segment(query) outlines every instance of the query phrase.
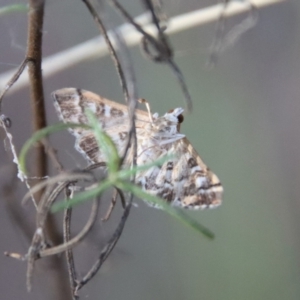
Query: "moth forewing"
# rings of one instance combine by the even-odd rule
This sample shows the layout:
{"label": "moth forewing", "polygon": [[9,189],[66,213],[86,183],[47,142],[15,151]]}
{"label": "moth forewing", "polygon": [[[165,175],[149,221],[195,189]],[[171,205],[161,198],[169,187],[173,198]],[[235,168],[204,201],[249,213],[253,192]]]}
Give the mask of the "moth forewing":
{"label": "moth forewing", "polygon": [[[149,193],[163,198],[172,205],[194,209],[200,209],[217,207],[222,201],[223,188],[217,176],[209,170],[193,147],[183,134],[179,133],[179,125],[183,121],[182,108],[177,108],[170,111],[160,118],[157,114],[150,115],[146,111],[136,110],[137,156],[137,164],[142,165],[153,162],[165,155],[170,155],[172,158],[161,166],[156,166],[137,174],[136,183]],[[129,127],[129,119],[127,106],[107,99],[91,92],[75,88],[63,88],[52,93],[56,110],[60,119],[64,122],[69,123],[87,124],[87,120],[84,111],[88,107],[96,116],[103,129],[111,137],[117,148],[121,157],[126,146]],[[98,147],[93,132],[78,128],[70,130],[76,137],[75,147],[91,164],[104,162],[105,158]],[[132,161],[128,160],[124,163],[129,167]]]}
{"label": "moth forewing", "polygon": [[[87,121],[84,110],[87,108],[91,110],[96,116],[102,127],[111,138],[116,145],[119,153],[121,156],[126,146],[129,127],[128,110],[126,106],[102,97],[94,93],[76,88],[63,88],[53,92],[54,104],[58,115],[61,120],[66,123],[70,123],[87,124]],[[95,138],[91,131],[79,128],[69,130],[76,138],[75,148],[91,163],[98,163],[104,161],[104,157],[99,149]],[[148,120],[148,115],[145,111],[138,110],[136,124],[138,124],[144,120]]]}
{"label": "moth forewing", "polygon": [[191,169],[191,175],[190,179],[194,179],[194,182],[190,182],[196,186],[198,192],[196,193],[184,201],[185,205],[200,206],[197,208],[214,208],[218,206],[222,203],[223,188],[219,179],[205,164],[197,152],[188,140],[186,138],[181,141],[187,149],[191,156],[196,162],[194,166],[187,164]]}

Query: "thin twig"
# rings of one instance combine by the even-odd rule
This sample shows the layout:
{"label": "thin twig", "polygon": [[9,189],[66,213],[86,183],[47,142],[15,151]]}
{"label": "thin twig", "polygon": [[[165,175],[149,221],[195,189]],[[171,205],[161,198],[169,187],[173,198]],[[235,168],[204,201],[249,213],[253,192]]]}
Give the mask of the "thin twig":
{"label": "thin twig", "polygon": [[162,4],[160,0],[142,0],[143,3],[146,9],[150,11],[152,19],[152,23],[156,26],[157,30],[160,30],[160,28],[164,30],[166,28],[162,28],[161,23],[166,21],[167,19],[166,15],[162,12]]}
{"label": "thin twig", "polygon": [[[104,37],[108,49],[118,74],[125,100],[128,105],[129,112],[130,128],[128,137],[124,153],[121,159],[119,168],[121,166],[126,156],[131,143],[131,139],[136,139],[135,122],[135,111],[137,104],[137,99],[133,97],[136,95],[131,95],[131,98],[129,95],[126,78],[120,61],[111,41],[111,39],[107,32],[107,31],[101,19],[98,15],[94,8],[88,0],[82,0],[85,4],[93,17],[100,31]],[[117,37],[117,41],[121,42],[121,39],[118,40],[118,35]],[[134,78],[132,75],[128,80]]]}
{"label": "thin twig", "polygon": [[117,188],[114,189],[110,205],[105,215],[101,220],[105,222],[106,221],[110,218],[112,212],[116,204],[118,193],[120,196],[122,205],[125,210],[126,204],[126,202],[124,197],[122,197],[123,195],[121,190]]}
{"label": "thin twig", "polygon": [[[155,39],[152,35],[143,29],[143,27],[136,22],[134,20],[131,16],[123,7],[117,0],[109,0],[109,4],[110,2],[116,9],[125,19],[128,23],[132,24],[135,28],[143,37],[147,39],[157,51],[160,56],[161,57],[157,59],[160,60],[164,60],[171,55],[172,55],[172,52],[167,43],[161,43]],[[156,25],[154,27],[157,29]]]}
{"label": "thin twig", "polygon": [[105,215],[101,220],[105,222],[106,221],[110,218],[112,212],[116,204],[117,200],[118,193],[117,189],[114,189],[110,204],[110,205]]}
{"label": "thin twig", "polygon": [[[8,131],[8,127],[9,127],[11,123],[10,119],[5,116],[6,115],[1,115],[0,118],[0,125],[4,130],[6,136],[6,140],[9,146],[13,157],[12,161],[16,164],[18,172],[17,173],[17,177],[23,182],[24,182],[28,190],[30,191],[30,189],[29,178],[24,173],[21,168],[20,165],[17,153],[15,146],[13,142],[13,138],[12,134]],[[35,207],[36,209],[37,207],[37,203],[32,193],[31,192],[29,196],[30,196]]]}
{"label": "thin twig", "polygon": [[[122,217],[114,233],[110,239],[102,250],[98,259],[95,263],[87,273],[77,284],[76,288],[75,295],[77,295],[78,291],[92,279],[97,273],[101,267],[104,262],[107,258],[115,246],[121,235],[123,231],[127,219],[129,215],[132,203],[133,196],[131,195],[129,202],[126,206],[123,213]],[[120,197],[124,197],[123,195]]]}
{"label": "thin twig", "polygon": [[[75,296],[75,292],[77,277],[75,266],[74,258],[72,249],[68,249],[65,253],[66,255],[67,265],[69,277],[70,285],[72,296],[74,300],[78,298]],[[72,208],[70,207],[65,210],[64,215],[63,225],[64,239],[64,243],[70,241],[71,237],[71,224]],[[66,187],[65,192],[65,196],[67,200],[72,197],[72,191]]]}
{"label": "thin twig", "polygon": [[48,186],[42,195],[40,202],[38,203],[38,207],[36,217],[36,229],[30,246],[27,255],[27,272],[26,277],[27,287],[28,291],[31,291],[32,285],[32,280],[35,262],[40,256],[39,254],[42,249],[46,248],[47,245],[44,234],[46,226],[45,225],[48,213],[50,208],[52,204],[55,200],[60,192],[64,188],[63,184],[53,189],[52,185]]}
{"label": "thin twig", "polygon": [[90,231],[95,222],[98,213],[99,201],[97,198],[96,200],[94,200],[91,212],[89,219],[86,224],[83,228],[75,237],[71,239],[67,242],[57,246],[55,246],[51,248],[43,249],[39,252],[39,256],[42,258],[43,257],[50,256],[64,252],[69,249],[73,248],[75,246],[84,239],[84,238]]}
{"label": "thin twig", "polygon": [[[135,119],[136,121],[135,112],[137,105],[138,94],[137,92],[136,79],[132,61],[129,50],[123,37],[119,32],[115,31],[114,33],[114,37],[116,44],[117,49],[119,49],[120,56],[122,59],[122,63],[124,71],[125,76],[124,80],[126,80],[127,84],[129,99],[128,108],[129,114],[128,112],[129,124],[129,133],[127,139],[126,145],[120,161],[120,166],[122,166],[125,160],[128,156],[128,151],[131,147],[132,142],[130,141],[134,140],[133,144],[137,143],[136,142],[136,132]],[[129,161],[133,161],[135,159],[129,157]],[[134,156],[136,152],[129,154]]]}
{"label": "thin twig", "polygon": [[2,101],[4,97],[7,92],[17,81],[22,74],[27,64],[31,59],[26,57],[22,62],[18,68],[12,76],[5,85],[0,94],[0,113],[2,109]]}
{"label": "thin twig", "polygon": [[23,199],[22,203],[25,204],[27,199],[29,198],[32,193],[35,193],[43,189],[48,186],[53,185],[57,183],[64,182],[62,183],[69,182],[67,183],[74,182],[79,180],[90,181],[94,179],[94,178],[91,173],[89,173],[86,171],[74,171],[70,173],[61,173],[48,179],[41,182],[32,187],[29,192],[27,192],[23,198]]}
{"label": "thin twig", "polygon": [[[43,77],[48,78],[58,73],[85,61],[94,60],[107,55],[108,53],[103,37],[97,37],[68,49],[45,58],[44,58],[42,67],[43,71]],[[224,7],[222,3],[209,7],[180,15],[169,19],[166,33],[170,35],[196,27],[214,22],[218,20]],[[141,36],[130,24],[124,24],[117,29],[126,41],[128,47],[136,45],[140,43]],[[225,18],[247,12],[249,9],[249,5],[244,1],[235,1],[226,9]],[[252,4],[259,9],[267,6],[286,2],[286,0],[251,0]],[[10,90],[10,94],[19,90],[28,85],[28,77],[24,72],[19,79]],[[4,87],[11,78],[17,71],[16,68],[0,74],[0,87]],[[149,14],[144,14],[134,19],[138,24],[146,24],[149,20]],[[155,33],[155,28],[152,23],[151,25],[143,26],[145,31],[151,34]]]}
{"label": "thin twig", "polygon": [[[145,52],[150,60],[157,62],[166,63],[171,69],[173,73],[176,77],[178,81],[183,92],[187,107],[188,111],[191,111],[192,107],[192,102],[191,97],[186,84],[182,73],[177,65],[173,59],[173,51],[169,43],[166,35],[164,31],[159,24],[159,20],[155,13],[152,3],[148,0],[144,0],[144,3],[146,3],[146,7],[150,9],[150,13],[152,14],[152,20],[154,21],[154,25],[157,31],[156,33],[157,39],[147,32],[137,23],[117,0],[108,0],[124,18],[128,22],[132,24],[136,29],[139,32],[143,35],[142,44],[144,52]],[[149,44],[155,49],[156,53],[154,54],[150,53]]]}
{"label": "thin twig", "polygon": [[88,0],[82,0],[87,7],[97,24],[100,31],[104,38],[110,55],[112,59],[117,70],[118,75],[125,99],[126,103],[128,103],[129,99],[127,85],[123,71],[117,54],[108,35],[107,31],[101,19],[98,15],[94,8]]}
{"label": "thin twig", "polygon": [[34,270],[34,266],[35,262],[39,257],[39,252],[41,247],[45,245],[44,242],[44,237],[41,228],[38,228],[35,233],[32,239],[31,245],[26,256],[27,258],[27,263],[26,282],[27,290],[31,292],[32,286],[32,279]]}
{"label": "thin twig", "polygon": [[70,182],[64,182],[57,186],[53,190],[53,186],[49,185],[44,193],[42,197],[37,211],[36,222],[37,227],[27,254],[26,256],[28,261],[27,276],[27,288],[30,292],[32,285],[32,276],[34,268],[34,264],[37,259],[42,257],[49,256],[63,252],[73,247],[81,241],[86,235],[90,230],[94,223],[98,212],[98,202],[99,201],[95,200],[92,207],[92,211],[90,217],[88,221],[82,230],[77,236],[65,243],[61,245],[55,246],[51,248],[47,248],[48,244],[45,239],[44,232],[45,225],[50,208],[53,203],[57,198],[60,193]]}

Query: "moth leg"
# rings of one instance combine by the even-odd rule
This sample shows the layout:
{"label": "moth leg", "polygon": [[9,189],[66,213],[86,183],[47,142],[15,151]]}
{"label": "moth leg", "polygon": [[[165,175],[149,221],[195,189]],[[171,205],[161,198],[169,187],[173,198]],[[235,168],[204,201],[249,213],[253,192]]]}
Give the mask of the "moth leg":
{"label": "moth leg", "polygon": [[149,103],[146,99],[142,98],[138,99],[138,102],[144,104],[145,104],[147,110],[149,115],[149,120],[150,118],[151,123],[153,123],[153,120],[151,111]]}
{"label": "moth leg", "polygon": [[[116,204],[117,198],[119,192],[118,189],[115,189],[113,193],[113,194],[110,205],[106,213],[104,218],[100,219],[105,222],[106,221],[109,219]],[[119,197],[121,198],[121,201],[123,209],[125,208],[126,204],[124,201],[123,197]]]}

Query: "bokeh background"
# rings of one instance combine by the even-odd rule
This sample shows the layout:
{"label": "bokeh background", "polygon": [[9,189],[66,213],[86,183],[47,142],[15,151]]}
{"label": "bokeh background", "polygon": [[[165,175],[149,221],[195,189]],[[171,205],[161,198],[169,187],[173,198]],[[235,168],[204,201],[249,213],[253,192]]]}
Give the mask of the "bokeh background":
{"label": "bokeh background", "polygon": [[[154,299],[193,300],[199,299],[230,300],[236,299],[251,300],[262,299],[283,300],[295,300],[300,298],[300,117],[300,1],[290,1],[259,10],[258,24],[242,36],[235,44],[220,55],[213,70],[206,67],[212,42],[215,36],[215,24],[209,24],[169,36],[175,51],[175,58],[185,76],[194,104],[193,112],[186,117],[182,129],[204,160],[219,177],[224,185],[225,193],[223,206],[215,210],[188,213],[194,218],[212,230],[217,236],[212,242],[180,224],[161,211],[150,208],[137,200],[138,208],[133,208],[122,237],[100,273],[80,293],[83,299],[111,299],[150,300]],[[8,188],[13,177],[10,157],[5,149],[1,132],[0,163],[1,200],[0,205],[0,254],[6,251],[26,252],[34,223],[34,209],[31,204],[21,207],[21,200],[25,190],[19,182],[14,184],[12,193]],[[98,35],[97,28],[81,1],[56,1],[47,1],[44,32],[44,57],[50,55]],[[45,89],[48,124],[57,122],[50,94],[54,90],[65,87],[79,87],[96,92],[105,97],[122,102],[122,92],[110,58],[106,57],[80,64],[45,80]],[[59,282],[68,281],[66,273],[57,275],[54,265],[46,261],[38,261],[31,294],[27,294],[25,282],[26,263],[13,260],[0,255],[0,281],[1,299],[68,299],[67,290],[62,298]],[[162,114],[171,108],[184,105],[182,92],[167,66],[155,64],[145,59],[138,46],[129,49],[136,73],[139,96],[149,100],[153,111]],[[27,16],[17,13],[0,17],[0,73],[18,65],[25,55]],[[16,93],[7,94],[3,112],[12,119],[12,132],[18,150],[31,134],[31,120],[28,87]],[[86,271],[116,223],[121,210],[119,206],[110,223],[104,226],[99,223],[85,243],[76,250],[80,273]],[[51,139],[66,167],[70,169],[87,164],[73,149],[74,138],[66,132],[54,135]],[[215,1],[165,1],[165,11],[169,17],[215,4]],[[74,217],[74,233],[85,222],[90,207],[79,206]],[[137,0],[121,1],[135,17],[144,10]],[[243,15],[227,20],[225,32],[241,21],[247,16]],[[113,25],[121,21],[108,9],[106,15]],[[12,1],[0,0],[1,7]]]}

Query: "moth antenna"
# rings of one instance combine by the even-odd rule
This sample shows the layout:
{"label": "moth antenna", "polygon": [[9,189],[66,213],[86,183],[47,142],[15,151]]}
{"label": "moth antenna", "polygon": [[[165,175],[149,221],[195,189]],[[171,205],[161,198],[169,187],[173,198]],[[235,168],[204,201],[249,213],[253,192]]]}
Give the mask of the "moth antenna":
{"label": "moth antenna", "polygon": [[144,104],[145,104],[146,108],[148,112],[151,123],[153,123],[153,120],[151,111],[149,103],[146,99],[142,98],[138,99],[138,102]]}

